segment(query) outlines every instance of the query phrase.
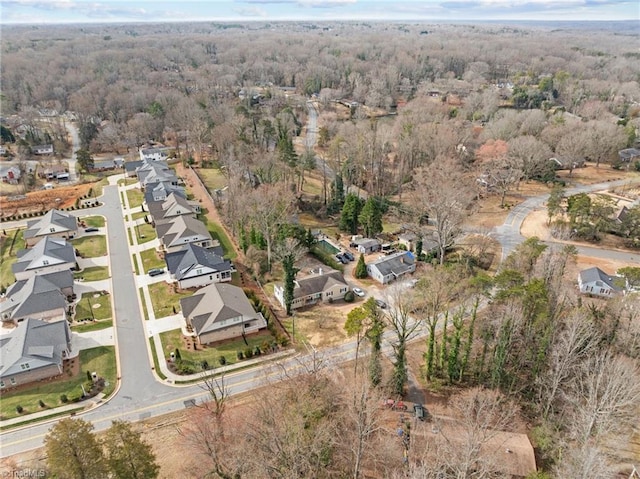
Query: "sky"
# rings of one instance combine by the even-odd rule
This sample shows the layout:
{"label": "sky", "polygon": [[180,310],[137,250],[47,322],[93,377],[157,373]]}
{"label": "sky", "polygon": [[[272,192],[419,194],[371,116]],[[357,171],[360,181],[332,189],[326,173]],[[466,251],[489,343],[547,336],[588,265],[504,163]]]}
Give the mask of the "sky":
{"label": "sky", "polygon": [[119,23],[136,22],[217,21],[322,21],[326,20],[363,21],[409,21],[413,22],[507,20],[564,21],[593,20],[602,21],[625,20],[640,20],[640,1],[636,0],[396,0],[183,0],[0,0],[0,24]]}

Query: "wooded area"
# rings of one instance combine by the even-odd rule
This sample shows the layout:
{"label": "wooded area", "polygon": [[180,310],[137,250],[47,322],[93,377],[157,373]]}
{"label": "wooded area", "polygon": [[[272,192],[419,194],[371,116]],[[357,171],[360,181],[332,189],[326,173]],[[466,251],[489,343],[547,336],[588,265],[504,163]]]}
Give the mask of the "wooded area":
{"label": "wooded area", "polygon": [[[225,186],[212,192],[220,213],[243,254],[243,261],[259,279],[282,267],[292,300],[296,261],[314,244],[310,230],[292,220],[301,213],[329,222],[346,235],[383,233],[385,223],[400,224],[436,244],[431,256],[416,255],[429,263],[413,290],[392,292],[394,307],[384,312],[371,301],[349,313],[347,334],[358,339],[359,357],[348,373],[319,363],[296,378],[268,385],[269,391],[260,393],[252,417],[231,417],[218,396],[211,406],[194,409],[189,426],[181,429],[185,445],[201,462],[187,462],[185,474],[214,477],[374,477],[463,478],[506,477],[498,459],[484,454],[496,431],[508,431],[517,419],[528,423],[540,471],[530,478],[610,478],[630,471],[617,452],[628,444],[640,413],[640,302],[637,293],[601,301],[580,297],[567,270],[577,260],[574,247],[550,248],[533,237],[523,243],[495,270],[476,253],[456,247],[468,220],[487,196],[500,198],[500,208],[509,208],[507,196],[524,182],[537,182],[550,193],[549,216],[557,235],[597,242],[605,232],[620,235],[629,248],[637,248],[640,206],[631,207],[626,220],[612,221],[613,208],[604,200],[574,195],[564,210],[561,169],[572,172],[586,162],[603,169],[640,172],[640,158],[628,160],[619,151],[639,147],[640,109],[640,58],[637,25],[618,23],[615,28],[565,26],[433,25],[345,23],[222,24],[206,23],[112,26],[4,27],[2,47],[2,123],[11,129],[31,124],[33,137],[6,143],[19,156],[20,142],[40,142],[37,110],[72,111],[86,152],[136,156],[140,147],[163,143],[188,165],[220,171]],[[428,389],[449,391],[460,422],[456,440],[412,450],[406,463],[381,412],[381,400],[405,393],[410,372]],[[431,333],[420,347],[423,363],[410,371],[406,351],[419,325]],[[382,329],[392,333],[390,360],[381,358]],[[311,176],[320,186],[317,194],[302,194]],[[305,129],[317,121],[317,145]]]}

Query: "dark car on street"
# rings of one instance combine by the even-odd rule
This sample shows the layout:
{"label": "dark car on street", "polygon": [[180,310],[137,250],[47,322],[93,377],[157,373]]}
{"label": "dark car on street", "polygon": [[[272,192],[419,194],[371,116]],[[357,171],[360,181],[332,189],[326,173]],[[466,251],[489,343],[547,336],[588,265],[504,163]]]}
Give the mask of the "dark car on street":
{"label": "dark car on street", "polygon": [[345,257],[350,261],[354,261],[355,259],[354,255],[347,251],[343,253],[344,258]]}
{"label": "dark car on street", "polygon": [[151,276],[155,276],[160,275],[164,273],[164,269],[160,268],[153,268],[148,271],[148,275]]}
{"label": "dark car on street", "polygon": [[96,227],[89,227],[84,229],[84,231],[87,233],[93,232],[97,232],[100,230]]}

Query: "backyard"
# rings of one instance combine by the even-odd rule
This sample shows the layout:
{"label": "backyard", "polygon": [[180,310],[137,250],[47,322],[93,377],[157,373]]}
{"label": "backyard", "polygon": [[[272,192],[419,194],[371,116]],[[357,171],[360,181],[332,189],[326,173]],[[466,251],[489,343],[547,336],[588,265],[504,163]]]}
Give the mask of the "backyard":
{"label": "backyard", "polygon": [[235,250],[231,241],[222,227],[218,224],[209,220],[206,216],[207,210],[203,208],[202,213],[199,218],[206,226],[208,230],[214,239],[218,239],[225,253],[224,257],[230,260],[234,260],[237,255]]}
{"label": "backyard", "polygon": [[151,248],[140,252],[140,256],[142,261],[143,271],[145,274],[149,269],[156,268],[164,268],[165,264],[164,260],[159,257],[155,249]]}
{"label": "backyard", "polygon": [[[103,392],[106,396],[111,395],[116,383],[116,367],[115,348],[111,346],[103,346],[86,350],[80,351],[80,370],[74,377],[36,383],[31,387],[13,392],[3,392],[0,404],[0,414],[3,420],[39,411],[48,408],[56,407],[62,404],[61,396],[65,394],[70,402],[78,401],[82,394],[81,385],[85,384],[87,380],[86,371],[97,372],[99,376],[104,377],[107,383]],[[22,415],[17,412],[17,406],[21,406],[23,410]],[[46,405],[43,409],[39,404],[40,400]]]}

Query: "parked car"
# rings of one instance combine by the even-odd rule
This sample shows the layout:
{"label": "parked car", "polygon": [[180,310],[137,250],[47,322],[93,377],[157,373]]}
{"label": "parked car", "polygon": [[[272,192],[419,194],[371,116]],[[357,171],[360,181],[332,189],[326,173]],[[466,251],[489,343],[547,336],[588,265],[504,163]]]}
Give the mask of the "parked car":
{"label": "parked car", "polygon": [[149,276],[155,276],[160,275],[164,273],[164,269],[160,268],[153,268],[148,271]]}
{"label": "parked car", "polygon": [[349,260],[345,257],[343,253],[339,253],[335,255],[336,259],[337,259],[343,264],[348,264],[349,262]]}
{"label": "parked car", "polygon": [[375,304],[382,309],[386,309],[387,307],[387,303],[384,301],[379,299],[375,299]]}
{"label": "parked car", "polygon": [[366,293],[361,289],[356,287],[355,286],[352,290],[354,294],[360,297],[364,297]]}
{"label": "parked car", "polygon": [[84,229],[84,231],[87,233],[93,232],[97,232],[100,230],[96,227],[89,227]]}
{"label": "parked car", "polygon": [[415,417],[421,421],[425,421],[427,417],[427,412],[425,408],[424,408],[422,404],[417,403],[413,405],[414,413]]}
{"label": "parked car", "polygon": [[354,261],[355,259],[354,255],[347,251],[343,253],[344,258],[345,257],[350,261]]}

